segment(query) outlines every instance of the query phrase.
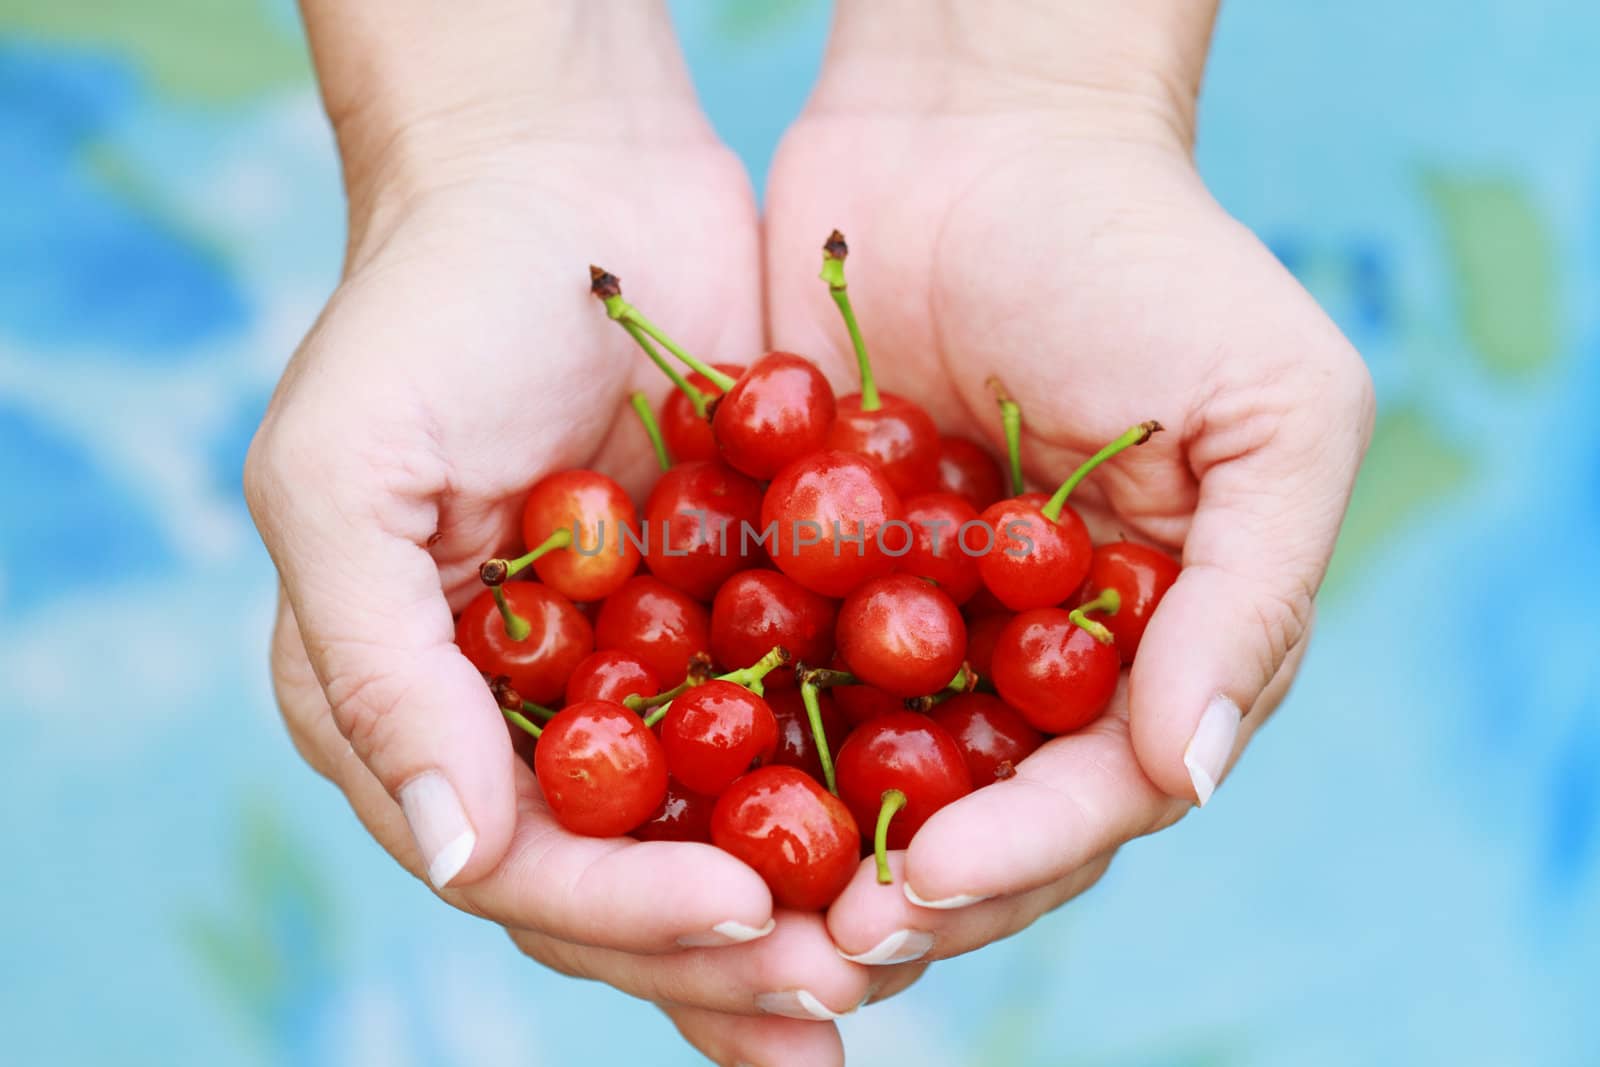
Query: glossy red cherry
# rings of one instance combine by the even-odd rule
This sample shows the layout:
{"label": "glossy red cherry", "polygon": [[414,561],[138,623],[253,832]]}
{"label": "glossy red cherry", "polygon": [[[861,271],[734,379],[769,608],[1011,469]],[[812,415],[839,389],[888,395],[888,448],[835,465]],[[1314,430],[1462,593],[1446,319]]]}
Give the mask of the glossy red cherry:
{"label": "glossy red cherry", "polygon": [[661,738],[671,776],[691,790],[710,795],[719,795],[740,775],[772,758],[778,742],[777,721],[766,700],[742,686],[716,679],[694,687],[673,700],[661,722]]}
{"label": "glossy red cherry", "polygon": [[608,837],[626,833],[650,818],[665,798],[668,782],[666,760],[660,743],[637,714],[610,702],[587,701],[566,707],[544,726],[535,750],[535,773],[554,817],[568,830],[589,836]]}
{"label": "glossy red cherry", "polygon": [[523,510],[523,533],[535,572],[543,582],[575,601],[600,600],[614,592],[637,570],[641,552],[623,530],[637,533],[637,516],[634,505],[620,485],[604,475],[588,470],[567,470],[546,476],[533,486]]}
{"label": "glossy red cherry", "polygon": [[630,695],[649,697],[661,692],[661,684],[654,672],[638,657],[618,649],[603,649],[591,653],[577,664],[566,684],[565,699],[568,704],[589,700],[604,700],[620,704]]}
{"label": "glossy red cherry", "polygon": [[955,604],[939,589],[923,579],[899,573],[862,584],[841,604],[836,632],[840,656],[850,672],[859,679],[887,693],[904,698],[930,694],[948,686],[962,666],[967,641],[965,624]]}
{"label": "glossy red cherry", "polygon": [[785,468],[768,487],[761,513],[762,532],[772,531],[769,553],[780,570],[803,586],[825,596],[840,597],[864,582],[893,571],[896,559],[885,551],[903,545],[907,531],[894,528],[903,524],[900,499],[876,465],[863,457],[834,450],[810,454]]}
{"label": "glossy red cherry", "polygon": [[702,601],[710,600],[725,580],[746,565],[746,555],[761,556],[764,551],[747,532],[758,530],[763,496],[762,486],[717,460],[680,463],[663,473],[652,490],[645,508],[646,561],[652,575]]}
{"label": "glossy red cherry", "polygon": [[977,511],[961,496],[942,492],[916,496],[904,501],[904,517],[913,532],[908,551],[897,558],[897,571],[931,580],[957,605],[965,604],[981,587],[977,551],[989,543],[990,529],[982,525]]}
{"label": "glossy red cherry", "polygon": [[1008,611],[995,614],[986,614],[973,618],[969,616],[967,623],[967,645],[966,660],[981,679],[992,676],[994,647],[1000,633],[1013,616]]}
{"label": "glossy red cherry", "polygon": [[[807,589],[780,572],[767,570],[746,570],[732,576],[717,592],[711,610],[711,649],[714,661],[726,667],[752,662],[775,646],[782,646],[796,663],[823,664],[833,655],[837,602]],[[768,677],[768,687],[792,684],[792,669],[787,668]]]}
{"label": "glossy red cherry", "polygon": [[1160,601],[1177,579],[1181,569],[1179,563],[1157,549],[1129,542],[1115,542],[1096,547],[1093,552],[1088,576],[1080,593],[1080,601],[1093,597],[1106,588],[1114,589],[1119,593],[1120,605],[1116,612],[1098,619],[1113,636],[1123,665],[1132,663],[1149,621]]}
{"label": "glossy red cherry", "polygon": [[939,491],[953,493],[965,499],[977,513],[1005,497],[1005,480],[999,462],[981,445],[963,436],[942,436],[940,440],[937,487]]}
{"label": "glossy red cherry", "polygon": [[834,901],[851,879],[859,862],[860,835],[856,822],[844,804],[798,768],[768,765],[738,779],[719,799],[712,815],[712,842],[747,864],[764,878],[777,906],[808,911],[822,910]]}
{"label": "glossy red cherry", "polygon": [[605,601],[600,610],[595,627],[595,640],[598,647],[623,650],[638,658],[664,683],[677,681],[684,677],[691,657],[698,653],[710,654],[710,618],[706,608],[683,592],[654,577],[641,575],[633,578]]}
{"label": "glossy red cherry", "polygon": [[1037,504],[1033,493],[1002,501],[983,511],[982,519],[995,532],[993,548],[979,557],[979,572],[986,587],[1011,610],[1020,611],[1059,604],[1076,593],[1088,574],[1092,546],[1087,528],[1078,514],[1065,504],[1070,493],[1097,466],[1127,448],[1143,443],[1162,428],[1156,422],[1145,422],[1129,429],[1079,467],[1043,505]]}
{"label": "glossy red cherry", "polygon": [[[543,704],[559,700],[575,667],[594,648],[594,635],[588,621],[569,600],[544,584],[519,581],[484,590],[467,605],[457,622],[455,640],[465,656],[479,671],[491,676],[504,675],[526,699]],[[504,613],[496,601],[504,598]]]}
{"label": "glossy red cherry", "polygon": [[887,849],[904,849],[927,819],[941,808],[972,791],[972,780],[959,745],[946,729],[927,716],[905,710],[877,717],[856,728],[840,749],[835,760],[839,795],[861,826],[877,826],[887,791],[898,790],[905,796],[904,807],[892,816],[885,839]]}
{"label": "glossy red cherry", "polygon": [[800,356],[785,352],[771,352],[759,358],[716,403],[711,427],[724,462],[755,479],[769,480],[791,463],[823,447],[835,417],[836,401],[830,385],[814,364]]}
{"label": "glossy red cherry", "polygon": [[1045,737],[1017,711],[995,696],[974,692],[954,695],[931,710],[930,717],[949,732],[960,748],[975,787],[1012,776],[1016,764],[1043,744]]}
{"label": "glossy red cherry", "polygon": [[823,246],[824,257],[821,275],[843,318],[857,358],[862,391],[839,399],[835,420],[828,438],[828,448],[858,454],[876,461],[895,490],[903,496],[931,491],[937,485],[939,449],[937,428],[924,409],[910,400],[878,390],[865,343],[848,295],[844,267],[848,251],[843,235],[835,229]]}
{"label": "glossy red cherry", "polygon": [[[663,437],[674,459],[681,463],[719,459],[720,453],[712,433],[709,412],[696,412],[694,402],[684,390],[674,388],[668,393],[660,409],[660,423]],[[722,396],[722,388],[697,372],[690,372],[686,380],[706,401]],[[733,379],[741,377],[747,369],[742,364],[716,363],[715,369]]]}
{"label": "glossy red cherry", "polygon": [[[765,697],[776,719],[778,731],[777,748],[769,763],[797,767],[819,781],[824,781],[824,771],[814,738],[811,724],[798,688],[773,689],[769,685]],[[830,753],[838,749],[850,732],[850,724],[838,710],[828,690],[817,693],[818,707]]]}
{"label": "glossy red cherry", "polygon": [[1088,725],[1105,712],[1116,689],[1121,661],[1108,633],[1104,642],[1074,621],[1071,613],[1061,608],[1041,608],[1019,613],[1000,633],[994,650],[992,680],[1001,698],[1021,713],[1032,726],[1048,734],[1068,733]]}
{"label": "glossy red cherry", "polygon": [[632,831],[631,836],[643,841],[682,841],[711,843],[711,818],[717,798],[694,793],[669,778],[665,797],[655,814]]}

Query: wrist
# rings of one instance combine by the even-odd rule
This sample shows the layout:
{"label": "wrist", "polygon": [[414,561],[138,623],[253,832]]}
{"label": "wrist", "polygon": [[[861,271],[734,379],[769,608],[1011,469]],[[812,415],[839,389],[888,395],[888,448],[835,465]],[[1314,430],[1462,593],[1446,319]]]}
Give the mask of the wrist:
{"label": "wrist", "polygon": [[1193,145],[1195,108],[1218,0],[1076,0],[1072,3],[1042,4],[1021,0],[839,0],[827,56],[826,76],[812,103],[821,111],[906,110],[958,114],[1035,111],[1068,114],[1090,132],[1168,140],[1187,152]]}

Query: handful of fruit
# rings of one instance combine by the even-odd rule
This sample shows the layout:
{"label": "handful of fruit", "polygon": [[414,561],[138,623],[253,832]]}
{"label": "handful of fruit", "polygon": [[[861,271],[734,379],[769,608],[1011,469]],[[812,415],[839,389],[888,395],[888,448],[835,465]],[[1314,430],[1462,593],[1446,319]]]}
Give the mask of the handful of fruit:
{"label": "handful of fruit", "polygon": [[[1136,424],[1084,463],[1051,496],[1023,491],[1019,408],[994,381],[1009,452],[1009,474],[976,442],[941,435],[921,406],[877,388],[843,275],[847,246],[836,230],[825,244],[822,276],[844,319],[860,365],[861,393],[838,398],[816,365],[794,353],[768,352],[748,367],[703,364],[624,300],[617,277],[591,267],[593,294],[676,386],[656,415],[641,393],[633,399],[663,471],[640,513],[619,484],[592,470],[552,473],[533,486],[523,511],[524,556],[483,563],[483,590],[458,617],[456,643],[488,680],[508,721],[531,739],[533,769],[555,819],[576,834],[712,842],[760,872],[780,907],[824,909],[846,886],[870,842],[882,883],[891,881],[886,850],[904,848],[930,815],[976,788],[1006,777],[1049,736],[1079,730],[1103,714],[1156,606],[1180,567],[1160,551],[1123,541],[1096,546],[1067,498],[1093,468],[1162,429],[1155,421]],[[690,368],[682,375],[660,349]]]}

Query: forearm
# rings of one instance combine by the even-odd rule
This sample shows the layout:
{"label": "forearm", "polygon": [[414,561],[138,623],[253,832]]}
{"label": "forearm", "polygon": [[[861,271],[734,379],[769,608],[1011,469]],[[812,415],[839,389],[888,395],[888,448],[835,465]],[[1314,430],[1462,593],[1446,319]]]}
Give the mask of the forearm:
{"label": "forearm", "polygon": [[842,67],[854,74],[822,88],[820,107],[927,106],[936,101],[939,110],[980,113],[1020,106],[1057,106],[1080,110],[1101,107],[1148,111],[1151,120],[1173,126],[1186,144],[1192,140],[1194,106],[1208,51],[1218,0],[1072,0],[1063,3],[1026,0],[839,0],[828,55],[830,67]]}

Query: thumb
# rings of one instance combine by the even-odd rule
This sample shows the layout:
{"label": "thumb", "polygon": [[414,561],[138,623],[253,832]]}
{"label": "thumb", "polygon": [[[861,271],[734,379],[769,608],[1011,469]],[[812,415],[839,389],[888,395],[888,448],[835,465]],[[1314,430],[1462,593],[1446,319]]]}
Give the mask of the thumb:
{"label": "thumb", "polygon": [[308,428],[292,430],[270,417],[252,445],[246,468],[246,496],[262,537],[279,570],[310,661],[342,735],[402,809],[433,887],[472,882],[494,870],[507,850],[515,821],[513,750],[501,716],[481,676],[453,644],[453,621],[434,561],[424,546],[438,522],[438,508],[425,493],[408,499],[380,494],[370,467],[363,473],[354,447],[335,447]]}
{"label": "thumb", "polygon": [[1340,340],[1337,359],[1316,367],[1306,364],[1266,386],[1222,391],[1210,405],[1200,434],[1188,445],[1188,460],[1200,481],[1197,508],[1184,547],[1182,572],[1158,607],[1142,639],[1130,678],[1130,726],[1135,752],[1147,776],[1166,793],[1206,803],[1226,773],[1240,741],[1242,720],[1270,712],[1263,695],[1308,631],[1316,591],[1322,581],[1371,430],[1373,404],[1371,384],[1363,364]]}

